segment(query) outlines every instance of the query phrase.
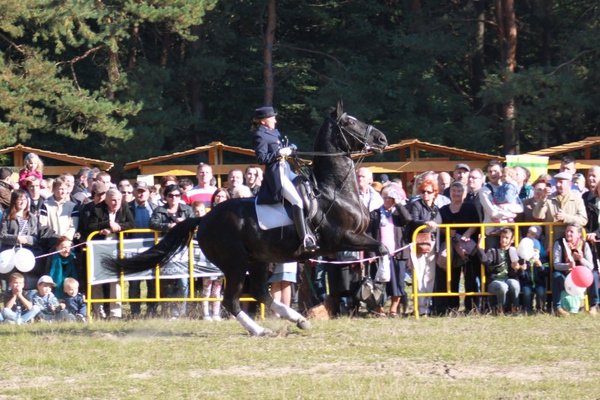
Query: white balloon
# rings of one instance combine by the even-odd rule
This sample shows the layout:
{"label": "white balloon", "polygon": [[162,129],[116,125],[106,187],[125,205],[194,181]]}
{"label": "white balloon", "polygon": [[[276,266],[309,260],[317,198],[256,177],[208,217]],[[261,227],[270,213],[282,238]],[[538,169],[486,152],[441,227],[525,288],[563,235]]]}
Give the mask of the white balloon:
{"label": "white balloon", "polygon": [[534,256],[534,243],[532,239],[528,238],[523,238],[520,242],[518,247],[517,250],[518,256],[527,261],[531,260]]}
{"label": "white balloon", "polygon": [[570,295],[578,297],[582,297],[584,294],[586,290],[586,288],[577,286],[573,283],[571,274],[569,273],[565,279],[564,286],[566,292]]}
{"label": "white balloon", "polygon": [[29,272],[34,268],[35,264],[35,257],[33,253],[29,250],[24,248],[21,248],[16,251],[14,258],[14,263],[17,269],[22,272]]}
{"label": "white balloon", "polygon": [[8,273],[13,269],[14,265],[14,257],[15,253],[14,249],[10,249],[0,252],[0,273],[4,274]]}

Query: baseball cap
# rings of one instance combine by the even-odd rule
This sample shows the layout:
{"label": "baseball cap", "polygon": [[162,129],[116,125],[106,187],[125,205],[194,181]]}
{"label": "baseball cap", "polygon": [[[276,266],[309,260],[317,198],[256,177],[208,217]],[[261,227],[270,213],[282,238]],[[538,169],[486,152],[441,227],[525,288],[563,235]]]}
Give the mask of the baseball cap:
{"label": "baseball cap", "polygon": [[47,275],[44,275],[40,277],[37,282],[37,285],[44,283],[49,284],[53,287],[56,287],[56,285],[53,280],[51,276]]}
{"label": "baseball cap", "polygon": [[471,170],[469,166],[465,163],[459,163],[455,165],[455,170],[459,169],[463,169],[470,172]]}
{"label": "baseball cap", "polygon": [[108,189],[106,184],[104,182],[96,181],[92,184],[91,192],[95,194],[104,193],[106,193]]}
{"label": "baseball cap", "polygon": [[572,180],[572,176],[570,173],[566,172],[561,172],[554,175],[554,179],[557,180],[567,180],[571,181]]}

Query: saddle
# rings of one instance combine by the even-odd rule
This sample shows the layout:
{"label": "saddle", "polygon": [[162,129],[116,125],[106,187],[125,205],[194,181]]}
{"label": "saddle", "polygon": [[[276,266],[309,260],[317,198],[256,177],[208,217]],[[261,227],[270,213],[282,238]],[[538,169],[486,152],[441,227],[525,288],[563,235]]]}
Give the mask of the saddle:
{"label": "saddle", "polygon": [[[258,224],[261,229],[266,230],[284,226],[293,225],[293,219],[291,213],[291,205],[286,201],[281,203],[269,204],[257,204],[255,199],[255,205]],[[312,226],[311,222],[318,210],[317,192],[313,183],[303,176],[298,176],[294,179],[293,183],[303,202],[305,214],[308,224]]]}

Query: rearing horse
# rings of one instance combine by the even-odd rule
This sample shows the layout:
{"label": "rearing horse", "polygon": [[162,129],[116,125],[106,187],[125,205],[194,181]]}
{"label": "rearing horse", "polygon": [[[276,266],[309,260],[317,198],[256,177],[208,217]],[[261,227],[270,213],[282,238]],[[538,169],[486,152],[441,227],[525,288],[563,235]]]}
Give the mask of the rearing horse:
{"label": "rearing horse", "polygon": [[268,332],[241,310],[239,301],[245,276],[248,271],[252,296],[285,319],[295,322],[302,329],[309,328],[309,322],[296,311],[272,299],[267,286],[269,264],[296,261],[305,261],[309,256],[330,255],[336,252],[366,250],[382,255],[387,253],[386,248],[365,233],[369,219],[367,211],[360,201],[355,173],[354,163],[350,157],[353,152],[382,151],[387,144],[386,136],[375,128],[343,112],[340,102],[337,107],[324,121],[317,136],[313,153],[307,153],[314,156],[313,172],[319,194],[317,198],[318,210],[311,221],[319,238],[320,249],[315,253],[298,256],[295,252],[301,242],[293,225],[266,230],[259,228],[253,199],[232,199],[219,204],[203,217],[187,219],[173,227],[159,243],[145,252],[131,258],[104,260],[108,267],[114,270],[121,268],[126,272],[144,270],[149,265],[163,264],[188,244],[194,230],[198,228],[197,241],[205,256],[223,272],[226,280],[223,305],[252,335],[261,336]]}

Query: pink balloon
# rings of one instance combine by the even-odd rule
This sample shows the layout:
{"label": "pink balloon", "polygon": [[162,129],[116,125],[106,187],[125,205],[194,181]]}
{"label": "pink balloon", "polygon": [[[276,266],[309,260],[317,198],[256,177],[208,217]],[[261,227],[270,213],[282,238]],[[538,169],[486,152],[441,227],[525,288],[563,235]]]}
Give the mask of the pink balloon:
{"label": "pink balloon", "polygon": [[589,287],[593,282],[593,275],[590,269],[586,267],[582,266],[576,266],[571,272],[572,280],[575,285],[580,287],[585,288]]}

